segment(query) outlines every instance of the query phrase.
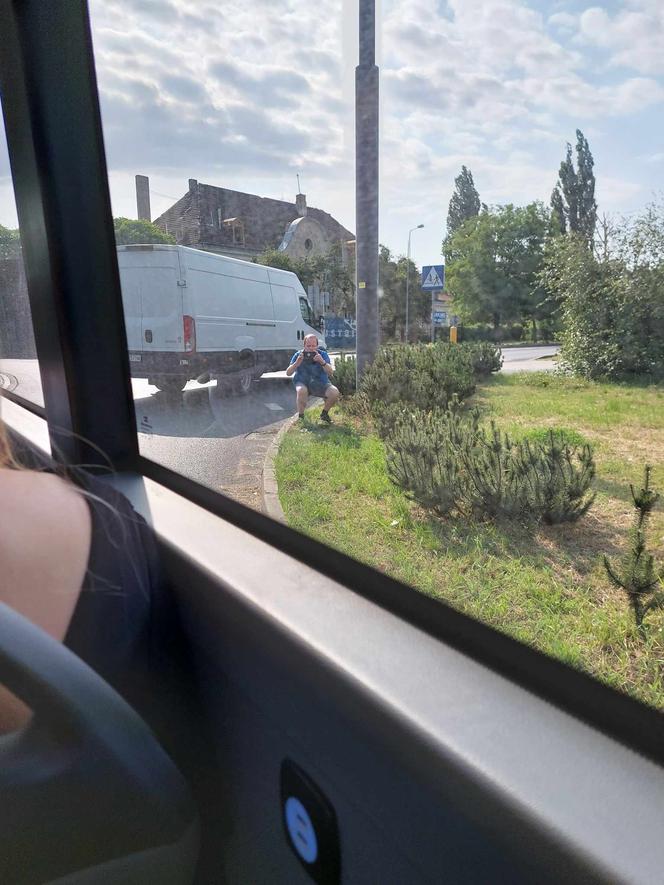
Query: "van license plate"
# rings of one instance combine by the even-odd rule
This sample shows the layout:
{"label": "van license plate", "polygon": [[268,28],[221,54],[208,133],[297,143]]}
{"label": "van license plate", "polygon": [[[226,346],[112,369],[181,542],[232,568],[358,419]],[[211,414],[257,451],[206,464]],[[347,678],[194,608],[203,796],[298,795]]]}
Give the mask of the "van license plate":
{"label": "van license plate", "polygon": [[129,354],[129,358],[130,362],[141,362],[142,358],[143,357],[139,354]]}

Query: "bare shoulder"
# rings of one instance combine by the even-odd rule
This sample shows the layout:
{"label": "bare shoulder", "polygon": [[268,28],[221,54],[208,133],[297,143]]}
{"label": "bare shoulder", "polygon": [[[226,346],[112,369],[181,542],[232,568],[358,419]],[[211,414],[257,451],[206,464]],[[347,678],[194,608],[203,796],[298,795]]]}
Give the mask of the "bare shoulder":
{"label": "bare shoulder", "polygon": [[0,469],[0,600],[15,608],[60,640],[64,638],[86,572],[91,536],[91,521],[87,503],[77,489],[55,475],[35,472]]}

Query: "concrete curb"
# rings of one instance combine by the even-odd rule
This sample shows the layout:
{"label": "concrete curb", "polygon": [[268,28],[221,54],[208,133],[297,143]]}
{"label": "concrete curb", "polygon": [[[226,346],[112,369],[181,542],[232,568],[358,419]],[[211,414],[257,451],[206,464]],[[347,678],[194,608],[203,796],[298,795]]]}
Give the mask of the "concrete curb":
{"label": "concrete curb", "polygon": [[298,417],[297,413],[284,423],[272,441],[265,457],[262,474],[262,487],[264,511],[271,518],[285,524],[286,520],[284,512],[281,506],[278,494],[278,486],[274,466],[274,462],[282,440],[284,436],[297,421]]}

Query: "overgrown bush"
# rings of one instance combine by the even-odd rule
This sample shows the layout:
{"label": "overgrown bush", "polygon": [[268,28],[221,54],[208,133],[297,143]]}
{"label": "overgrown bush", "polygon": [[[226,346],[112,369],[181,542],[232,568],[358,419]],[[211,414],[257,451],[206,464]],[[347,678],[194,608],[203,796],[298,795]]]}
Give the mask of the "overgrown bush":
{"label": "overgrown bush", "polygon": [[422,506],[444,517],[453,511],[469,516],[530,516],[548,523],[575,521],[587,512],[595,497],[589,490],[595,473],[593,454],[589,444],[579,447],[566,445],[552,430],[545,441],[531,443],[528,439],[514,443],[491,422],[490,429],[480,427],[478,410],[466,415],[456,399],[448,409],[429,412],[402,409],[392,411],[390,423],[383,414],[383,434],[386,440],[388,474],[390,478]]}
{"label": "overgrown bush", "polygon": [[343,396],[349,396],[355,393],[356,389],[356,357],[348,357],[345,359],[337,358],[334,369],[334,373],[332,377],[333,382]]}
{"label": "overgrown bush", "polygon": [[420,345],[411,345],[395,348],[381,348],[372,364],[366,371],[362,379],[361,390],[373,412],[375,408],[380,409],[395,403],[402,403],[423,411],[446,409],[454,395],[463,400],[475,391],[475,379],[471,354],[467,349],[456,345],[439,343],[434,346]]}
{"label": "overgrown bush", "polygon": [[572,236],[555,237],[548,244],[541,281],[560,306],[563,329],[561,337],[563,359],[574,372],[587,378],[605,378],[618,380],[636,376],[648,376],[653,379],[664,379],[664,207],[652,206],[633,223],[625,223],[604,246],[600,256],[596,256],[583,241]]}
{"label": "overgrown bush", "polygon": [[503,363],[503,359],[500,348],[496,345],[488,342],[478,342],[461,345],[470,354],[474,372],[477,378],[488,377],[491,373],[500,371]]}
{"label": "overgrown bush", "polygon": [[638,494],[630,484],[635,511],[634,523],[630,532],[630,548],[617,566],[613,564],[604,555],[604,565],[611,582],[626,593],[635,618],[635,622],[641,633],[645,630],[643,621],[649,611],[664,607],[664,567],[656,567],[653,555],[646,551],[646,533],[647,523],[659,496],[650,486],[651,467],[646,465],[644,475],[644,483]]}

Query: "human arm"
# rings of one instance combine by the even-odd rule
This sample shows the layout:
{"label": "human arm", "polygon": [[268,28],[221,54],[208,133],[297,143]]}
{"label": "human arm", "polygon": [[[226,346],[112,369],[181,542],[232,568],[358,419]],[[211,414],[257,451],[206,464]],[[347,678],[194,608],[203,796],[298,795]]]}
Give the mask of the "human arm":
{"label": "human arm", "polygon": [[330,358],[326,351],[318,352],[314,355],[314,362],[321,366],[325,372],[329,378],[334,372],[334,368],[331,364]]}
{"label": "human arm", "polygon": [[286,374],[290,377],[297,369],[302,364],[304,357],[303,351],[297,351],[293,356],[289,365],[286,370]]}
{"label": "human arm", "polygon": [[[0,469],[0,496],[3,506],[0,522],[0,601],[15,609],[59,641],[64,641],[86,573],[91,537],[91,520],[87,503],[77,489],[55,475],[18,470]],[[30,717],[29,709],[5,689],[0,686],[0,733],[15,729],[27,723]]]}

